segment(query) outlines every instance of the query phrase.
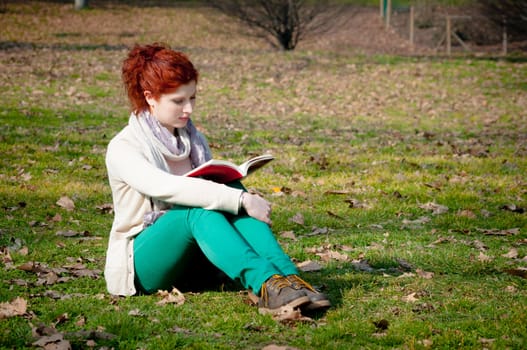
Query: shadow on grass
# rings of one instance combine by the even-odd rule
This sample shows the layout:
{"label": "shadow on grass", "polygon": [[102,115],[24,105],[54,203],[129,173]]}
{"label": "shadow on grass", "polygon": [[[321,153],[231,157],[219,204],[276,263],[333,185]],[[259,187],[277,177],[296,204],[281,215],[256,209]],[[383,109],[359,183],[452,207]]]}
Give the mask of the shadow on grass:
{"label": "shadow on grass", "polygon": [[95,44],[39,44],[28,42],[4,41],[0,41],[0,50],[27,49],[48,49],[60,51],[92,51],[96,50],[117,51],[128,49],[128,46],[124,45]]}

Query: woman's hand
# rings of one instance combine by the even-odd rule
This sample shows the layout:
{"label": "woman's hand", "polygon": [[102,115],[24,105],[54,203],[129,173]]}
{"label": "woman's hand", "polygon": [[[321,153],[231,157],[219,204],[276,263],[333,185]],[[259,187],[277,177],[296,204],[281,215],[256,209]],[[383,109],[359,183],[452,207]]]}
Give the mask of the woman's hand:
{"label": "woman's hand", "polygon": [[249,216],[264,222],[271,226],[272,223],[270,219],[271,211],[271,204],[266,200],[260,196],[256,194],[252,194],[247,192],[243,192],[241,200],[242,206],[245,210]]}

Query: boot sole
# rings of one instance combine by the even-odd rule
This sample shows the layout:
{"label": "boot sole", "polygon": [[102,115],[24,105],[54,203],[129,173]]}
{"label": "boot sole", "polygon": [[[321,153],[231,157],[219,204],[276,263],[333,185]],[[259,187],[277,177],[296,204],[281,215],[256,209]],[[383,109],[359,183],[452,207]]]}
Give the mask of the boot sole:
{"label": "boot sole", "polygon": [[294,309],[307,304],[311,303],[310,299],[306,296],[295,299],[295,300],[292,301],[277,308],[272,309],[268,308],[260,307],[258,310],[260,314],[265,315],[269,314],[273,315],[277,315],[281,314],[283,309],[285,309],[289,308]]}
{"label": "boot sole", "polygon": [[312,311],[320,309],[328,308],[332,305],[331,304],[329,300],[319,300],[321,301],[310,302],[309,304],[302,306],[302,310],[308,311]]}

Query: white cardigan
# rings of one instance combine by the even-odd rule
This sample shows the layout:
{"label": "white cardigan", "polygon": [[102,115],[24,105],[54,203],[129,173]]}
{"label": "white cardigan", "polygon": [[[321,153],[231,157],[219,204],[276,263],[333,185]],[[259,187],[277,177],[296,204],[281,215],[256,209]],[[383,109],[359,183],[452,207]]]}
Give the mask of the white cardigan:
{"label": "white cardigan", "polygon": [[163,170],[159,169],[149,157],[149,151],[129,125],[112,139],[108,146],[106,157],[106,163],[109,181],[112,192],[114,208],[114,219],[109,238],[104,275],[109,293],[116,295],[134,295],[136,291],[134,284],[133,238],[143,230],[143,220],[145,212],[152,211],[150,197],[166,203],[216,210],[237,214],[239,207],[239,201],[242,191],[220,184],[202,179],[173,175]]}

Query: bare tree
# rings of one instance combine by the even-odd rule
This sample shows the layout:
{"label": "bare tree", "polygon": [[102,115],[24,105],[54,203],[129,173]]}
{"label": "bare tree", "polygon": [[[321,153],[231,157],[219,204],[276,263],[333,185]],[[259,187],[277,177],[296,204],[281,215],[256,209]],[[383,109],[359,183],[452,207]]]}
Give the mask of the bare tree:
{"label": "bare tree", "polygon": [[527,0],[478,0],[483,14],[498,25],[500,26],[504,26],[510,36],[511,36],[513,40],[523,40],[527,38]]}
{"label": "bare tree", "polygon": [[274,47],[280,47],[285,50],[293,50],[301,40],[328,32],[345,23],[346,17],[351,15],[352,11],[346,11],[344,6],[335,4],[331,1],[279,0],[209,0],[208,3],[225,14],[238,20],[247,25],[253,30],[252,34],[266,38]]}

